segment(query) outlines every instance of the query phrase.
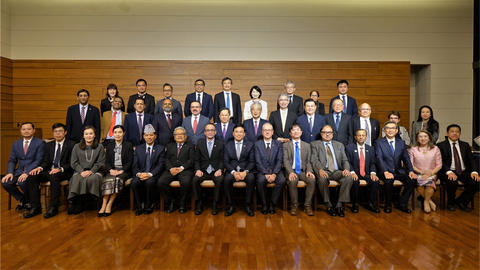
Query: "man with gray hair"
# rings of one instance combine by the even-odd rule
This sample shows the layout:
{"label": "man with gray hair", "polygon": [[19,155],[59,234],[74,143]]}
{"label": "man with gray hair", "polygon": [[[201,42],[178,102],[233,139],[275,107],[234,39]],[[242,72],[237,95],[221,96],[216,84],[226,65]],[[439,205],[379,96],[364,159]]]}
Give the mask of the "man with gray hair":
{"label": "man with gray hair", "polygon": [[243,124],[245,128],[245,132],[246,134],[245,139],[254,143],[258,140],[262,138],[262,126],[266,123],[268,123],[268,121],[260,117],[262,113],[262,108],[263,110],[261,103],[257,101],[254,101],[251,106],[250,109],[252,117],[251,119],[245,120]]}
{"label": "man with gray hair", "polygon": [[[289,105],[288,104],[288,109],[293,112],[298,116],[302,115],[303,113],[303,98],[293,94],[296,90],[296,86],[294,82],[288,81],[290,82],[285,83],[284,88],[286,93],[288,97]],[[277,106],[277,110],[281,108],[279,104]]]}
{"label": "man with gray hair", "polygon": [[278,100],[279,110],[275,111],[270,114],[269,122],[272,124],[274,131],[273,138],[282,142],[283,143],[288,142],[291,138],[289,131],[290,127],[296,122],[297,116],[296,112],[293,112],[288,108],[289,102],[287,93],[283,93],[278,96]]}

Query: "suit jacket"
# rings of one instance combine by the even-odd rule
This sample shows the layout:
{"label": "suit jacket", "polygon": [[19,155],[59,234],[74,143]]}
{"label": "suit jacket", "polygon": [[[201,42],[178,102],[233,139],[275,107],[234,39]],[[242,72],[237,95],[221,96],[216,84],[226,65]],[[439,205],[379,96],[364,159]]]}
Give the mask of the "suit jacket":
{"label": "suit jacket", "polygon": [[184,171],[190,170],[193,171],[195,163],[195,147],[192,143],[186,142],[182,145],[178,158],[177,155],[177,143],[175,142],[167,145],[165,165],[165,168],[168,172],[171,168],[184,166]]}
{"label": "suit jacket", "polygon": [[289,110],[288,111],[286,120],[285,125],[285,129],[286,130],[282,131],[282,126],[281,115],[280,110],[275,111],[271,112],[270,116],[269,121],[272,125],[274,130],[273,138],[276,139],[280,137],[281,138],[286,138],[291,139],[289,132],[290,127],[296,122],[297,118],[297,114]]}
{"label": "suit jacket", "polygon": [[205,139],[199,139],[196,149],[195,154],[195,171],[199,170],[205,173],[210,164],[215,171],[220,170],[223,172],[224,166],[223,162],[224,156],[224,142],[215,139],[213,145],[210,157],[208,153],[207,140]]}
{"label": "suit jacket", "polygon": [[[375,146],[375,142],[379,137],[381,132],[380,123],[379,121],[370,117],[369,120],[370,120],[368,124],[370,128],[371,142],[371,146]],[[365,120],[360,117],[358,117],[353,119],[353,134],[355,135],[357,131],[361,128],[360,121],[360,120],[364,121]]]}
{"label": "suit jacket", "polygon": [[[103,116],[104,112],[113,110],[112,109],[112,104],[108,98],[105,98],[101,100],[100,108],[101,116]],[[123,100],[124,99],[120,97],[121,100],[123,105],[121,109],[122,112],[125,112],[125,104]]]}
{"label": "suit jacket", "polygon": [[[111,122],[112,120],[112,116],[113,112],[111,110],[109,111],[105,111],[102,117],[101,118],[101,128],[100,143],[104,142],[105,141],[107,136],[110,129]],[[123,111],[121,114],[121,122],[123,126],[125,116],[126,115]]]}
{"label": "suit jacket", "polygon": [[230,173],[234,170],[237,171],[237,166],[240,167],[240,171],[248,170],[250,174],[251,173],[255,172],[255,153],[254,144],[244,139],[240,159],[237,159],[236,151],[235,140],[228,141],[224,147],[224,166],[226,170],[226,173]]}
{"label": "suit jacket", "polygon": [[[70,164],[72,154],[72,150],[76,143],[70,140],[65,139],[62,147],[59,162],[59,166],[64,170],[62,171],[71,177],[73,175],[74,171]],[[57,143],[55,139],[45,144],[45,148],[44,152],[43,161],[40,167],[45,171],[49,171],[52,167],[54,162],[55,156],[55,148]]]}
{"label": "suit jacket", "polygon": [[[410,160],[405,142],[402,140],[395,139],[395,155],[392,154],[390,146],[386,137],[376,140],[375,148],[377,169],[378,172],[383,174],[386,170],[391,173],[403,174],[407,174],[414,171]],[[402,160],[405,167],[407,170],[406,172],[402,165]]]}
{"label": "suit jacket", "polygon": [[225,138],[223,138],[223,123],[216,123],[215,126],[217,132],[215,138],[217,140],[219,140],[225,143],[226,142],[234,139],[233,136],[233,128],[235,124],[229,122],[226,128],[227,128],[225,136]]}
{"label": "suit jacket", "polygon": [[79,104],[77,104],[69,107],[67,111],[66,121],[67,131],[66,138],[72,140],[77,143],[80,142],[83,137],[83,128],[89,125],[94,127],[96,132],[97,136],[99,135],[101,130],[100,117],[100,113],[98,108],[89,104],[87,110],[85,119],[83,124],[82,124],[80,112]]}
{"label": "suit jacket", "polygon": [[256,166],[258,173],[263,174],[269,174],[269,170],[272,170],[272,173],[277,175],[282,172],[283,158],[283,148],[282,143],[272,138],[270,148],[271,148],[270,153],[270,158],[268,155],[266,147],[264,140],[258,140],[255,144],[255,156]]}
{"label": "suit jacket", "polygon": [[[350,115],[354,118],[358,117],[358,107],[355,99],[347,94],[347,108],[346,113]],[[332,105],[334,100],[337,99],[341,99],[340,96],[341,95],[338,95],[331,99],[329,106],[330,109],[329,110],[330,113],[333,113],[333,110]]]}
{"label": "suit jacket", "polygon": [[[154,143],[151,153],[150,161],[150,172],[153,176],[152,177],[158,178],[161,174],[164,168],[165,162],[165,147]],[[135,177],[137,173],[145,172],[146,168],[146,153],[147,147],[145,143],[136,147],[134,155],[133,168],[133,174]]]}
{"label": "suit jacket", "polygon": [[[171,100],[173,105],[172,109],[172,113],[179,115],[183,120],[183,115],[182,106],[179,101],[176,100],[172,98],[172,100]],[[155,107],[154,114],[163,113],[163,101],[166,99],[164,98],[160,100],[159,100],[156,105]]]}
{"label": "suit jacket", "polygon": [[[314,102],[316,103],[316,107],[315,114],[319,114],[323,116],[325,115],[325,108],[324,104],[317,101],[318,102]],[[303,114],[306,114],[306,112],[304,109]]]}
{"label": "suit jacket", "polygon": [[297,118],[297,123],[299,123],[302,128],[302,131],[301,140],[306,142],[309,143],[311,142],[319,139],[319,135],[320,131],[326,124],[325,118],[319,114],[315,114],[314,118],[314,122],[312,130],[312,133],[310,130],[310,125],[308,121],[308,115],[302,115]]}
{"label": "suit jacket", "polygon": [[[351,168],[350,170],[355,172],[361,179],[360,170],[360,160],[356,142],[346,146],[346,154],[348,158]],[[365,163],[365,171],[366,175],[370,175],[374,171],[376,174],[375,157],[375,151],[373,147],[364,143],[363,149],[364,153]]]}
{"label": "suit jacket", "polygon": [[[321,169],[326,170],[328,165],[327,160],[327,152],[324,145],[324,141],[318,140],[320,141],[315,141],[311,143],[311,150],[312,152],[311,159],[312,167],[317,174]],[[344,145],[341,143],[333,140],[331,141],[334,152],[335,158],[338,166],[338,170],[350,170],[350,165],[347,158]]]}
{"label": "suit jacket", "polygon": [[[465,172],[470,173],[474,171],[478,172],[478,167],[476,162],[471,151],[470,145],[466,142],[459,140],[457,140],[460,150],[460,154],[465,166]],[[439,175],[445,175],[447,171],[449,171],[452,164],[452,156],[453,154],[449,139],[446,137],[445,141],[438,143],[437,146],[441,152],[442,160],[442,167],[438,174]]]}
{"label": "suit jacket", "polygon": [[183,120],[182,127],[185,128],[187,135],[187,142],[192,143],[196,145],[197,141],[201,138],[205,138],[204,130],[206,125],[206,124],[211,123],[210,122],[207,117],[204,116],[200,114],[199,117],[196,131],[194,134],[193,129],[193,127],[191,121],[193,115],[187,117]]}
{"label": "suit jacket", "polygon": [[[122,144],[121,160],[122,162],[122,169],[125,173],[132,172],[132,168],[134,159],[134,153],[133,146],[130,142],[126,141],[123,141]],[[112,169],[115,169],[115,154],[114,150],[116,145],[116,143],[111,143],[107,145],[105,154],[106,158],[105,165],[107,173]]]}
{"label": "suit jacket", "polygon": [[352,118],[349,114],[342,113],[338,131],[337,129],[336,131],[335,118],[336,118],[334,113],[330,113],[325,115],[326,124],[331,126],[333,130],[333,140],[343,143],[345,145],[349,145],[347,144],[353,143],[354,139],[353,127]]}
{"label": "suit jacket", "polygon": [[[295,95],[293,95],[293,103],[288,105],[288,110],[294,112],[298,116],[302,115],[304,113],[303,104],[303,98],[299,96]],[[277,104],[277,110],[280,110],[280,107],[278,103]]]}
{"label": "suit jacket", "polygon": [[[235,124],[239,124],[242,123],[242,110],[240,97],[238,94],[231,92],[231,96],[233,109],[233,118],[232,122]],[[224,96],[224,92],[223,91],[219,93],[218,92],[215,96],[214,103],[214,122],[216,123],[220,122],[219,113],[222,108],[226,108],[226,104]]]}
{"label": "suit jacket", "polygon": [[[214,113],[214,108],[212,96],[204,92],[203,93],[202,106],[201,115],[206,116],[209,120],[213,117]],[[192,115],[190,108],[190,103],[196,99],[197,92],[194,92],[187,95],[185,100],[184,107],[184,111],[185,117]]]}
{"label": "suit jacket", "polygon": [[7,174],[13,174],[14,176],[18,176],[24,173],[24,172],[28,174],[30,171],[40,166],[42,162],[44,154],[45,144],[43,140],[36,137],[33,137],[29,144],[28,149],[26,155],[24,152],[24,142],[23,138],[14,142],[11,148],[11,152],[8,163]]}
{"label": "suit jacket", "polygon": [[[295,154],[294,145],[293,141],[289,141],[283,144],[284,157],[283,162],[287,179],[289,174],[296,171],[292,168],[295,158]],[[300,149],[301,171],[304,172],[313,172],[311,160],[311,149],[310,144],[300,140]]]}
{"label": "suit jacket", "polygon": [[[132,146],[137,146],[145,142],[143,138],[144,130],[145,126],[151,123],[153,119],[153,115],[144,112],[143,125],[142,130],[142,134],[141,138],[139,132],[138,128],[136,112],[130,113],[124,117],[124,125],[125,131],[124,140],[130,142],[134,145]],[[158,134],[158,131],[155,132]]]}
{"label": "suit jacket", "polygon": [[[147,93],[145,93],[144,98],[146,107],[145,107],[144,111],[149,114],[153,115],[155,111],[155,98],[151,95]],[[136,111],[134,107],[135,101],[139,95],[138,96],[138,93],[135,94],[130,96],[129,99],[127,109],[127,113],[131,113]]]}
{"label": "suit jacket", "polygon": [[174,142],[174,137],[173,133],[175,128],[182,125],[182,119],[179,115],[175,114],[171,114],[172,122],[171,128],[169,128],[168,122],[166,118],[163,109],[162,112],[155,114],[151,123],[155,130],[157,135],[156,142],[157,143],[163,146],[169,145],[167,144]]}
{"label": "suit jacket", "polygon": [[260,118],[258,123],[257,126],[257,135],[255,135],[255,129],[254,122],[253,118],[251,119],[245,120],[243,123],[245,130],[246,136],[245,134],[245,139],[249,141],[254,143],[258,140],[263,139],[262,130],[262,128],[265,123],[270,123],[266,120]]}

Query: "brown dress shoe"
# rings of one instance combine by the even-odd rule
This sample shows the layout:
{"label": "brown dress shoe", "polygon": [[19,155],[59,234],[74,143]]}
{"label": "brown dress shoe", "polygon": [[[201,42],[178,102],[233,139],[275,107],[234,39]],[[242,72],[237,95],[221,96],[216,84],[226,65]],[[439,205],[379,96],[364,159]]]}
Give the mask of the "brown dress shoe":
{"label": "brown dress shoe", "polygon": [[298,205],[294,204],[291,205],[291,210],[289,212],[290,215],[295,216],[298,214]]}
{"label": "brown dress shoe", "polygon": [[307,216],[314,216],[314,212],[311,205],[305,205],[305,209],[304,210]]}

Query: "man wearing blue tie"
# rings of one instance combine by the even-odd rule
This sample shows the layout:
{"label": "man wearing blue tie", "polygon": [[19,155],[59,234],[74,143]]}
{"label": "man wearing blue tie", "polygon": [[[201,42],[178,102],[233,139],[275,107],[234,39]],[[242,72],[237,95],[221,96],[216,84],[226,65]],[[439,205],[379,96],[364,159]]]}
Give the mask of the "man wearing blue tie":
{"label": "man wearing blue tie", "polygon": [[301,124],[302,130],[301,140],[305,142],[310,143],[313,141],[320,139],[320,131],[326,123],[324,116],[315,113],[316,108],[316,104],[314,100],[309,98],[305,100],[304,104],[305,112],[307,114],[302,115],[297,118],[297,123]]}
{"label": "man wearing blue tie", "polygon": [[221,108],[228,108],[230,111],[231,119],[234,124],[238,124],[242,123],[242,113],[240,96],[237,94],[232,92],[231,89],[234,82],[229,77],[225,77],[222,82],[223,91],[215,95],[214,104],[214,122],[216,123],[220,122],[219,115]]}
{"label": "man wearing blue tie", "polygon": [[333,129],[333,140],[343,143],[345,146],[353,142],[353,123],[352,118],[349,114],[343,113],[344,106],[342,101],[337,98],[332,105],[333,109],[333,113],[326,114],[325,116],[326,124],[331,126]]}

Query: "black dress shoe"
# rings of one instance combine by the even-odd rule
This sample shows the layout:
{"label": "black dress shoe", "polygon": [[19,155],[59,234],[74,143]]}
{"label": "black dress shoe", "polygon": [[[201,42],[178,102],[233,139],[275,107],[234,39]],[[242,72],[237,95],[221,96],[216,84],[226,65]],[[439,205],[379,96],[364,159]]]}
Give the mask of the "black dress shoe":
{"label": "black dress shoe", "polygon": [[25,204],[24,210],[26,211],[30,211],[32,208],[31,204],[30,203],[26,203],[28,204]]}
{"label": "black dress shoe", "polygon": [[219,213],[218,206],[217,208],[217,204],[218,203],[214,202],[212,208],[212,215],[218,215]]}
{"label": "black dress shoe", "polygon": [[50,218],[56,216],[58,213],[58,207],[50,206],[49,210],[42,216],[45,218]]}
{"label": "black dress shoe", "polygon": [[269,206],[268,210],[270,214],[275,214],[276,212],[275,208],[275,204],[271,203]]}
{"label": "black dress shoe", "polygon": [[77,215],[83,212],[83,203],[78,203],[76,206],[74,213],[76,215]]}
{"label": "black dress shoe", "polygon": [[179,213],[182,214],[186,213],[187,211],[186,205],[185,202],[180,202]]}
{"label": "black dress shoe", "polygon": [[153,213],[154,211],[154,209],[153,204],[151,207],[147,207],[144,212],[145,215],[148,215]]}
{"label": "black dress shoe", "polygon": [[395,207],[395,208],[400,210],[401,211],[405,213],[409,213],[410,214],[412,212],[408,207],[404,206],[402,206],[397,203]]}
{"label": "black dress shoe", "polygon": [[333,216],[335,217],[336,215],[335,211],[332,207],[328,207],[326,210],[328,215]]}
{"label": "black dress shoe", "polygon": [[104,214],[106,213],[97,213],[97,217],[104,217]]}
{"label": "black dress shoe", "polygon": [[264,205],[263,204],[261,208],[261,212],[263,215],[267,215],[268,213],[268,208],[266,204],[265,204]]}
{"label": "black dress shoe", "polygon": [[254,212],[250,206],[246,206],[245,208],[245,212],[246,212],[248,216],[252,217],[254,216]]}
{"label": "black dress shoe", "polygon": [[72,202],[72,204],[69,208],[67,212],[68,215],[71,215],[75,213],[75,211],[77,204],[73,204]]}
{"label": "black dress shoe", "polygon": [[380,213],[380,210],[371,203],[368,203],[365,207],[366,209],[375,213]]}
{"label": "black dress shoe", "polygon": [[203,205],[200,203],[196,205],[195,210],[195,215],[200,215],[202,213],[203,209]]}
{"label": "black dress shoe", "polygon": [[359,209],[359,205],[358,203],[354,203],[351,208],[351,211],[354,213],[358,213]]}
{"label": "black dress shoe", "polygon": [[175,204],[173,201],[169,203],[169,206],[167,210],[166,209],[166,213],[171,213],[175,212],[176,208],[175,210]]}
{"label": "black dress shoe", "polygon": [[26,204],[26,202],[22,200],[18,203],[18,204],[16,208],[15,209],[16,211],[20,211],[20,210],[24,209],[24,208]]}
{"label": "black dress shoe", "polygon": [[455,205],[447,205],[447,210],[451,211],[455,211],[456,209]]}
{"label": "black dress shoe", "polygon": [[24,218],[31,218],[42,213],[41,207],[34,207],[36,208],[31,208],[31,209],[28,213],[24,214]]}
{"label": "black dress shoe", "polygon": [[384,212],[387,213],[392,213],[392,207],[390,206],[385,206],[384,208]]}
{"label": "black dress shoe", "polygon": [[461,203],[457,201],[456,203],[460,210],[463,211],[467,212],[471,212],[471,209],[463,204],[464,203]]}
{"label": "black dress shoe", "polygon": [[229,216],[233,215],[234,212],[235,214],[236,208],[234,206],[230,206],[225,212],[225,216]]}
{"label": "black dress shoe", "polygon": [[145,209],[141,207],[140,207],[136,210],[135,214],[136,216],[140,216],[141,215],[145,212]]}
{"label": "black dress shoe", "polygon": [[341,217],[345,217],[344,211],[343,207],[338,207],[336,208],[337,216]]}
{"label": "black dress shoe", "polygon": [[104,217],[107,217],[111,215],[113,213],[111,212],[107,213],[109,212],[105,212],[104,215]]}

